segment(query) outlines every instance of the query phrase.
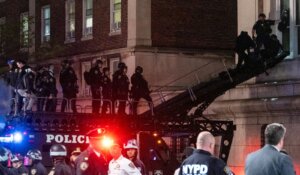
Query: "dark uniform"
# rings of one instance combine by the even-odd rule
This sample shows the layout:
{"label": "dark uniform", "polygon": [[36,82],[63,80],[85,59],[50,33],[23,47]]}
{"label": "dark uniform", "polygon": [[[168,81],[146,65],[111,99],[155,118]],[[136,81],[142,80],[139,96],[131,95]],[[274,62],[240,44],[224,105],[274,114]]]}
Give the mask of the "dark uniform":
{"label": "dark uniform", "polygon": [[47,97],[49,96],[48,87],[48,73],[45,69],[41,68],[40,68],[37,73],[36,80],[36,94],[38,98],[37,101],[37,111],[41,112],[43,111],[46,98]]}
{"label": "dark uniform", "polygon": [[133,100],[133,104],[132,109],[133,115],[137,115],[137,106],[140,99],[143,98],[148,101],[150,109],[152,108],[151,103],[152,103],[152,99],[150,95],[150,91],[148,85],[148,83],[144,78],[142,74],[143,70],[139,65],[136,69],[136,72],[132,75],[131,80],[132,86],[131,91]]}
{"label": "dark uniform", "polygon": [[[102,109],[102,113],[106,114],[104,113],[106,112],[108,107],[110,107],[111,111],[112,105],[111,107],[109,101],[106,100],[112,100],[112,84],[111,80],[108,75],[103,75],[102,80],[102,95],[104,100],[103,102]],[[103,71],[105,74],[105,71],[108,71],[108,69],[104,68]]]}
{"label": "dark uniform", "polygon": [[95,113],[99,113],[99,111],[101,103],[101,89],[100,89],[102,85],[101,81],[102,77],[102,73],[98,65],[97,63],[97,65],[91,68],[89,73],[91,81],[90,86],[91,86],[92,100],[93,98],[92,105],[92,112]]}
{"label": "dark uniform", "polygon": [[10,107],[10,111],[9,115],[14,114],[16,102],[16,97],[17,97],[15,89],[16,89],[16,84],[18,73],[18,69],[16,65],[15,61],[11,60],[7,62],[10,66],[10,70],[6,73],[4,78],[5,78],[6,83],[10,86],[11,90],[11,98]]}
{"label": "dark uniform", "polygon": [[236,67],[237,69],[241,68],[243,62],[245,61],[245,64],[247,64],[248,59],[250,51],[250,47],[255,48],[255,44],[254,42],[248,34],[247,32],[242,31],[240,35],[237,37],[236,42],[235,51],[238,55],[238,62]]}
{"label": "dark uniform", "polygon": [[78,157],[75,162],[76,166],[76,175],[106,175],[108,171],[108,166],[106,161],[103,156],[103,155],[98,156],[90,146],[89,148],[82,152]]}
{"label": "dark uniform", "polygon": [[221,160],[213,156],[208,152],[203,150],[195,150],[193,154],[183,161],[183,162],[180,168],[179,175],[229,175],[233,175],[233,174],[227,165]]}
{"label": "dark uniform", "polygon": [[[25,65],[26,66],[22,66],[24,67],[18,69],[17,77],[16,82],[16,90],[24,88],[24,77],[26,73],[26,71],[25,70],[29,67]],[[21,110],[22,110],[23,102],[23,97],[18,93],[15,95],[17,96],[16,99],[17,106],[16,113],[17,115],[20,114]]]}
{"label": "dark uniform", "polygon": [[56,88],[56,79],[53,74],[53,73],[48,71],[47,85],[47,89],[49,93],[49,98],[47,99],[46,106],[46,111],[49,112],[56,112],[56,99],[55,99],[57,96],[57,92],[58,92]]}
{"label": "dark uniform", "polygon": [[48,175],[72,175],[72,172],[70,166],[68,165],[63,161],[61,162],[56,162],[58,163],[54,166],[56,167],[53,167]]}
{"label": "dark uniform", "polygon": [[28,175],[29,173],[28,169],[23,165],[20,166],[20,167],[16,169],[14,168],[11,169],[12,174],[17,175]]}
{"label": "dark uniform", "polygon": [[127,67],[124,67],[114,73],[113,78],[113,90],[114,100],[119,100],[118,114],[125,114],[126,105],[126,101],[128,100],[129,87],[130,81],[129,83],[129,79],[127,76],[124,72],[124,69],[127,69]]}
{"label": "dark uniform", "polygon": [[29,174],[30,175],[47,175],[47,171],[44,165],[39,161],[35,162],[34,163],[30,169]]}
{"label": "dark uniform", "polygon": [[[272,25],[273,25],[275,21],[269,20],[258,20],[254,25],[252,29],[255,30],[256,34],[257,34],[256,41],[256,50],[259,51],[262,45],[266,45],[269,41],[270,40],[270,36],[269,36],[272,31],[271,26]],[[259,15],[262,16],[263,14]],[[265,19],[265,14],[264,17]]]}
{"label": "dark uniform", "polygon": [[[71,99],[75,99],[78,91],[77,81],[77,77],[73,68],[71,67],[63,67],[63,68],[60,73],[60,78],[59,80],[62,87],[63,95],[64,98],[68,99],[69,102],[71,102],[71,107],[72,111],[75,113],[77,112],[76,107],[76,100],[72,100],[72,102]],[[67,104],[67,100],[63,100],[61,107],[61,112],[65,112],[65,108]]]}

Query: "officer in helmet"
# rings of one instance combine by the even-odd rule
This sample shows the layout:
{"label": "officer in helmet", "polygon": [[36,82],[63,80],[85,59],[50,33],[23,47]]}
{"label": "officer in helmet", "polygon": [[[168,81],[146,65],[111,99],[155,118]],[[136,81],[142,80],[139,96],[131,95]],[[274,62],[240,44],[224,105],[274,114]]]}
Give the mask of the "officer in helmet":
{"label": "officer in helmet", "polygon": [[4,147],[0,147],[0,174],[3,175],[13,175],[13,173],[7,168],[9,157],[11,153],[9,150]]}
{"label": "officer in helmet", "polygon": [[41,163],[42,159],[42,155],[40,151],[36,149],[32,149],[34,150],[30,150],[27,152],[27,156],[29,159],[30,170],[29,173],[31,175],[47,175],[47,171],[44,165]]}
{"label": "officer in helmet", "polygon": [[113,75],[113,81],[112,85],[113,95],[113,102],[114,104],[117,100],[119,102],[118,111],[117,113],[125,116],[126,102],[128,99],[129,87],[129,83],[130,85],[129,79],[127,75],[127,67],[124,62],[123,64],[122,62],[118,64],[118,69]]}
{"label": "officer in helmet", "polygon": [[21,175],[28,175],[29,173],[28,174],[28,169],[24,166],[23,162],[24,160],[23,156],[20,155],[20,154],[16,154],[12,156],[11,159],[12,166],[13,168],[11,169],[14,174]]}
{"label": "officer in helmet", "polygon": [[137,141],[134,139],[130,139],[132,140],[128,140],[128,141],[125,145],[124,143],[125,157],[132,161],[137,168],[141,173],[143,175],[147,175],[147,172],[144,164],[140,159],[139,160],[137,156],[138,154],[138,148]]}
{"label": "officer in helmet", "polygon": [[137,115],[137,107],[138,103],[141,98],[145,99],[148,103],[150,110],[152,107],[152,99],[150,95],[150,91],[148,86],[148,82],[145,79],[142,74],[143,73],[143,69],[141,66],[137,66],[134,73],[131,78],[132,87],[131,88],[131,96],[133,100],[133,104],[132,109],[133,115]]}
{"label": "officer in helmet", "polygon": [[78,157],[75,162],[76,168],[76,175],[103,175],[107,174],[107,170],[108,170],[107,166],[107,162],[104,156],[103,151],[102,141],[105,136],[106,132],[105,129],[101,128],[97,128],[88,132],[86,135],[88,136],[90,144],[88,148],[81,153]]}
{"label": "officer in helmet", "polygon": [[140,171],[136,168],[134,164],[128,159],[122,156],[122,149],[120,145],[116,143],[117,144],[112,145],[112,146],[109,151],[113,159],[111,160],[109,164],[109,168],[108,175],[141,175]]}
{"label": "officer in helmet", "polygon": [[90,82],[92,97],[93,101],[92,102],[92,112],[95,114],[99,114],[99,112],[101,101],[100,102],[101,96],[101,90],[102,84],[101,82],[103,74],[102,71],[103,62],[100,60],[96,60],[95,64],[90,70],[90,74],[91,84]]}
{"label": "officer in helmet", "polygon": [[56,145],[52,145],[50,149],[50,157],[52,158],[54,167],[51,170],[49,174],[50,175],[72,175],[72,172],[70,167],[66,164],[65,160],[67,156],[67,150],[65,146],[61,144],[54,144]]}

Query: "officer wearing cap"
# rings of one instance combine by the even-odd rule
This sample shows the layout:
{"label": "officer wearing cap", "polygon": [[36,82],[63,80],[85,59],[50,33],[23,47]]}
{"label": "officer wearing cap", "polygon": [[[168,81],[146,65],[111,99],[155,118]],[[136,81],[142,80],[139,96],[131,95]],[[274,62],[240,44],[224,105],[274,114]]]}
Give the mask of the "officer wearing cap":
{"label": "officer wearing cap", "polygon": [[119,101],[118,111],[117,113],[125,116],[126,102],[128,99],[129,88],[129,84],[130,84],[128,76],[126,75],[127,73],[127,66],[123,63],[122,62],[118,64],[118,68],[120,68],[114,73],[113,78],[113,84],[112,82],[113,89],[113,103],[116,103],[114,102]]}
{"label": "officer wearing cap", "polygon": [[102,68],[103,62],[100,60],[96,60],[95,65],[91,68],[89,72],[90,78],[92,81],[90,82],[92,97],[92,112],[96,114],[100,113],[99,112],[101,101],[100,102],[101,96],[101,90],[102,84],[101,82],[103,74],[102,73]]}
{"label": "officer wearing cap", "polygon": [[139,159],[138,158],[138,148],[137,141],[134,139],[130,139],[132,140],[128,140],[128,141],[125,145],[124,143],[124,147],[123,147],[125,151],[125,157],[132,161],[137,168],[141,173],[143,175],[147,175],[147,173],[144,163]]}
{"label": "officer wearing cap", "polygon": [[40,151],[36,149],[32,149],[34,150],[30,150],[27,152],[27,156],[29,159],[29,163],[30,169],[29,174],[32,175],[47,175],[47,171],[44,165],[41,163],[42,159],[42,155]]}
{"label": "officer wearing cap", "polygon": [[49,65],[48,66],[48,71],[47,69],[48,74],[47,79],[47,89],[49,94],[48,97],[49,97],[46,102],[46,111],[49,112],[56,112],[56,108],[57,102],[55,98],[57,97],[57,93],[58,93],[56,86],[56,79],[54,75],[54,66],[55,65],[51,64]]}
{"label": "officer wearing cap", "polygon": [[61,144],[54,144],[56,145],[52,145],[50,149],[50,157],[52,158],[54,167],[53,167],[48,175],[72,175],[72,172],[70,167],[66,164],[65,160],[67,156],[67,150],[65,146]]}
{"label": "officer wearing cap", "polygon": [[197,150],[194,151],[192,155],[191,155],[183,161],[180,167],[179,174],[180,175],[197,175],[201,174],[210,175],[233,175],[233,174],[229,168],[222,160],[217,158],[213,156],[215,145],[215,138],[210,132],[204,131],[198,134],[196,145],[197,145]]}
{"label": "officer wearing cap", "polygon": [[141,173],[130,160],[122,156],[122,149],[119,144],[114,144],[109,150],[111,155],[113,159],[111,160],[109,164],[109,168],[108,175],[141,175]]}
{"label": "officer wearing cap", "polygon": [[28,169],[24,166],[23,162],[24,160],[23,156],[20,155],[20,154],[16,154],[11,157],[12,166],[13,168],[11,169],[14,174],[19,175],[28,175]]}
{"label": "officer wearing cap", "polygon": [[141,66],[137,66],[135,70],[135,72],[131,77],[131,81],[132,85],[131,89],[131,93],[133,100],[133,104],[132,109],[133,115],[137,115],[137,107],[138,103],[141,98],[145,99],[148,103],[150,110],[152,107],[152,99],[150,95],[150,91],[148,86],[148,82],[145,79],[142,74],[143,73],[143,69]]}
{"label": "officer wearing cap", "polygon": [[60,73],[59,81],[61,85],[63,93],[63,98],[68,99],[63,101],[61,105],[61,112],[65,112],[66,104],[67,106],[67,100],[70,102],[73,113],[77,113],[76,106],[76,101],[75,99],[78,92],[77,79],[77,77],[74,70],[71,66],[71,63],[73,63],[69,60],[64,60],[61,65],[62,67],[62,69]]}
{"label": "officer wearing cap", "polygon": [[105,157],[102,152],[103,152],[103,148],[101,144],[106,132],[105,129],[101,128],[97,128],[88,132],[87,135],[89,139],[90,144],[88,148],[81,153],[78,157],[75,162],[76,168],[76,175],[103,175],[107,174],[107,163]]}

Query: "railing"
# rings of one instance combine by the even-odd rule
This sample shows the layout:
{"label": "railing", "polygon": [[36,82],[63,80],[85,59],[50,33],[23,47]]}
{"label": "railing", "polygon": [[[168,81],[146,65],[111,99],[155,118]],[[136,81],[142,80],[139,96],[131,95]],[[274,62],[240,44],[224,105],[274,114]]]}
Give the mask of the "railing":
{"label": "railing", "polygon": [[[182,76],[169,82],[162,86],[151,86],[154,87],[159,87],[154,90],[151,91],[152,95],[157,93],[158,98],[154,99],[153,103],[158,105],[159,104],[164,102],[178,94],[183,91],[188,90],[191,97],[193,99],[195,98],[194,93],[192,89],[192,87],[198,84],[206,82],[213,78],[218,76],[218,74],[222,71],[226,71],[231,81],[233,81],[231,76],[228,70],[228,66],[226,64],[225,59],[220,59],[212,61],[211,61],[202,65],[198,68],[193,70]],[[216,64],[219,64],[220,68],[224,68],[222,69],[215,69]],[[203,76],[206,74],[208,76]],[[209,67],[212,66],[211,68]]]}

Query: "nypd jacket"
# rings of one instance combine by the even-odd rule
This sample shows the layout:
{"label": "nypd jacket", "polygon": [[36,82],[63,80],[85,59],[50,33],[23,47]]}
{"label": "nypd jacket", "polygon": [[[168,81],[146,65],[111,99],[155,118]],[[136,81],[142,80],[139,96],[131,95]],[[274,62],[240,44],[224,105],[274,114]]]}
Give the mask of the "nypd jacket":
{"label": "nypd jacket", "polygon": [[195,150],[191,156],[184,160],[180,168],[179,175],[234,175],[231,171],[222,160],[217,158],[213,156],[208,152],[203,150]]}

